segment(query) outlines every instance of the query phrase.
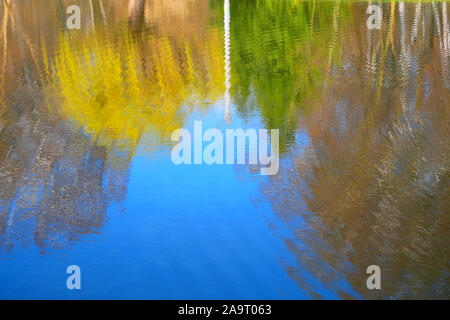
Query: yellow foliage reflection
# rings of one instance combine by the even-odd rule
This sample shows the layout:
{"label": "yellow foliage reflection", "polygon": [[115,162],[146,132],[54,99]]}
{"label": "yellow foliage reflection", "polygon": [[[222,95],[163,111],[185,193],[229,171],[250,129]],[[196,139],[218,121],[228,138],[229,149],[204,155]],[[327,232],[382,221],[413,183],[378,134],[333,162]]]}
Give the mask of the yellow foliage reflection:
{"label": "yellow foliage reflection", "polygon": [[120,145],[135,146],[147,127],[151,127],[161,134],[168,133],[181,126],[186,112],[180,110],[183,105],[187,106],[204,101],[215,101],[223,92],[223,58],[221,54],[221,36],[218,30],[211,32],[204,41],[174,41],[167,36],[153,37],[142,39],[129,32],[127,26],[123,26],[117,33],[110,35],[103,30],[87,35],[65,32],[60,35],[57,52],[54,57],[49,59],[47,76],[50,86],[48,94],[51,99],[56,99],[59,103],[53,103],[56,112],[64,118],[73,120],[99,143],[107,147],[116,143]]}

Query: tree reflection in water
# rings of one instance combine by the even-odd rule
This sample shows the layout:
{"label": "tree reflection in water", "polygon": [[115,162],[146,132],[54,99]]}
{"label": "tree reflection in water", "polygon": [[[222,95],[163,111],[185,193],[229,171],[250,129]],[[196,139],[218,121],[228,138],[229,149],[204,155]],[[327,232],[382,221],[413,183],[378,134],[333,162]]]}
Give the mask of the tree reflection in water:
{"label": "tree reflection in water", "polygon": [[[450,288],[450,245],[449,186],[450,132],[448,124],[450,91],[447,11],[445,3],[408,4],[392,2],[383,6],[384,20],[380,33],[359,28],[363,24],[365,5],[352,5],[351,23],[342,22],[336,31],[339,39],[345,39],[345,45],[334,47],[330,68],[323,66],[324,81],[320,86],[321,98],[305,99],[303,114],[299,118],[299,129],[308,133],[310,139],[307,147],[291,151],[280,175],[265,186],[265,190],[280,218],[290,228],[290,235],[284,238],[285,244],[296,254],[298,266],[286,266],[288,274],[315,297],[316,290],[302,278],[305,269],[345,297],[356,296],[342,289],[342,281],[347,280],[360,296],[367,298],[437,298],[448,297]],[[371,264],[380,265],[382,272],[382,291],[366,289],[366,269]]]}
{"label": "tree reflection in water", "polygon": [[[225,106],[236,111],[232,119],[241,118],[245,121],[256,115],[265,127],[280,129],[282,161],[279,174],[263,183],[264,192],[289,234],[281,237],[295,256],[298,264],[286,266],[286,273],[315,298],[320,298],[319,290],[304,277],[307,272],[327,288],[345,297],[384,298],[448,297],[450,288],[449,153],[450,39],[448,2],[384,2],[382,30],[366,30],[367,3],[343,1],[230,1],[230,10],[223,13],[224,1],[124,1],[82,1],[83,29],[76,33],[63,30],[65,1],[56,1],[60,6],[48,7],[47,0],[37,0],[30,3],[4,0],[0,6],[0,244],[3,250],[35,243],[43,251],[70,245],[85,235],[100,232],[106,220],[105,211],[112,202],[120,202],[125,198],[130,165],[137,146],[150,129],[162,145],[168,143],[171,130],[182,125],[188,113],[195,108],[202,110],[225,95]],[[366,289],[366,267],[372,264],[380,265],[382,272],[382,292]]]}
{"label": "tree reflection in water", "polygon": [[[10,62],[2,72],[2,110],[0,120],[0,241],[2,248],[11,249],[17,245],[27,246],[34,242],[43,252],[70,245],[84,235],[98,233],[106,220],[105,212],[111,201],[122,202],[125,196],[130,163],[138,143],[146,131],[160,132],[160,144],[168,143],[167,133],[182,125],[185,113],[180,106],[206,105],[211,101],[215,101],[224,91],[222,43],[221,29],[215,28],[206,33],[210,11],[206,2],[189,5],[181,0],[187,9],[181,13],[164,2],[133,1],[116,1],[107,5],[103,2],[90,1],[83,4],[90,15],[83,16],[84,22],[91,27],[77,32],[48,30],[45,38],[22,26],[41,25],[46,31],[49,24],[58,25],[62,19],[56,11],[44,10],[45,1],[36,1],[31,7],[4,0],[1,14],[9,20],[3,20],[3,60],[8,58]],[[44,18],[36,15],[36,11],[48,13]],[[173,24],[184,25],[184,29],[174,29]],[[108,27],[108,17],[114,18]]]}

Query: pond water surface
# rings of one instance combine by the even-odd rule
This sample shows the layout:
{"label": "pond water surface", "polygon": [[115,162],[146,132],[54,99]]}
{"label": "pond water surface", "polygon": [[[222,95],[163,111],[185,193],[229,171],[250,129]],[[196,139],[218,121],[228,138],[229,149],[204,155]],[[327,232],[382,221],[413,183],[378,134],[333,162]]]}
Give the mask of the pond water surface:
{"label": "pond water surface", "polygon": [[[381,28],[370,29],[367,25],[369,2],[342,1],[196,0],[36,1],[2,0],[0,10],[0,298],[117,299],[231,299],[450,298],[450,125],[450,5],[445,2],[381,2]],[[171,134],[177,128],[190,128],[200,119],[204,128],[280,129],[280,167],[277,175],[263,176],[257,165],[175,165],[171,159]],[[78,264],[82,273],[82,290],[66,289],[66,267]],[[65,9],[73,3],[81,7],[81,30],[67,30]],[[379,265],[382,273],[382,290],[369,290],[366,285],[368,265]]]}

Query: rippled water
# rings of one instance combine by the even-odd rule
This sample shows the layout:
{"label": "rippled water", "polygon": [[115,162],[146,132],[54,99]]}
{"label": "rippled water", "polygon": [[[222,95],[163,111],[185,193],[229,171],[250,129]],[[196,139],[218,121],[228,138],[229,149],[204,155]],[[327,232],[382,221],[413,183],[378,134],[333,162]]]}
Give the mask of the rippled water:
{"label": "rippled water", "polygon": [[[176,299],[421,298],[450,298],[450,195],[449,188],[450,8],[447,2],[383,2],[381,29],[367,29],[368,2],[339,1],[199,0],[34,1],[2,0],[0,10],[0,298],[155,298]],[[195,119],[208,128],[279,128],[281,168],[276,176],[262,176],[254,165],[174,165],[171,160],[171,132],[180,127],[192,129]],[[66,267],[77,264],[82,269],[82,291],[66,289]],[[66,6],[77,3],[81,9],[81,30],[66,29]],[[368,265],[381,266],[382,290],[369,290],[366,286]]]}

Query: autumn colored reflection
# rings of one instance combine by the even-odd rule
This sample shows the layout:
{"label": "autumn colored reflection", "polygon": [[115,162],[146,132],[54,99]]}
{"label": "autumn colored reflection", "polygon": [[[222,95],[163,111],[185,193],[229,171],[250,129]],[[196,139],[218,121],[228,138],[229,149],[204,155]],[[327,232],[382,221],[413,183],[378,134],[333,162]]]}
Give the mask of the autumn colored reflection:
{"label": "autumn colored reflection", "polygon": [[[69,264],[83,262],[91,274],[91,286],[83,298],[209,298],[220,299],[377,298],[450,298],[449,178],[450,18],[449,2],[439,1],[197,0],[2,0],[0,10],[0,298],[23,298],[23,283],[43,279],[27,297],[68,298],[68,292],[52,279]],[[252,166],[175,166],[170,157],[172,131],[179,128],[190,128],[196,119],[213,128],[280,129],[280,172],[274,177],[261,177]],[[382,272],[382,290],[368,290],[366,283],[368,265],[379,265]],[[66,28],[67,6],[77,4],[82,11],[80,31]],[[381,29],[367,29],[367,5],[376,4],[382,8]],[[49,273],[35,275],[39,267]],[[69,258],[53,259],[58,253]]]}
{"label": "autumn colored reflection", "polygon": [[[342,298],[358,297],[353,293],[340,289],[338,283],[347,280],[362,298],[448,298],[450,285],[449,188],[450,130],[448,125],[450,96],[448,16],[447,3],[423,3],[409,4],[392,2],[383,5],[384,18],[381,31],[370,31],[363,28],[365,4],[336,4],[334,37],[336,44],[327,51],[329,59],[321,65],[322,82],[319,87],[321,94],[305,99],[304,110],[299,118],[298,126],[309,133],[310,143],[306,148],[290,153],[290,164],[284,167],[285,172],[267,186],[266,191],[281,218],[290,227],[291,235],[285,239],[286,244],[297,256],[298,265],[287,267],[287,272],[315,297],[314,289],[300,276],[307,269],[339,292]],[[384,271],[383,290],[367,290],[365,269],[372,264],[379,265]],[[318,53],[313,51],[307,55],[312,62]],[[315,20],[314,11],[309,11],[311,21]]]}
{"label": "autumn colored reflection", "polygon": [[[182,126],[184,117],[194,105],[198,108],[216,100],[224,91],[222,44],[222,31],[220,27],[208,28],[211,13],[206,2],[192,4],[188,1],[169,2],[117,1],[111,3],[86,1],[83,8],[92,14],[83,21],[90,27],[73,31],[61,28],[39,36],[25,29],[21,23],[26,19],[28,24],[56,25],[65,23],[65,18],[55,12],[66,7],[65,1],[59,1],[45,23],[33,14],[33,10],[45,12],[45,1],[34,1],[32,10],[23,3],[5,1],[2,6],[3,46],[3,62],[8,59],[8,67],[2,68],[2,98],[1,135],[2,175],[0,196],[2,247],[11,248],[20,243],[34,242],[43,249],[69,245],[81,235],[94,232],[103,225],[105,209],[111,200],[121,201],[127,188],[127,170],[137,144],[144,133],[149,130],[163,142],[169,140],[171,131]],[[11,82],[13,78],[19,79],[19,89]],[[18,53],[21,58],[14,61]]]}

